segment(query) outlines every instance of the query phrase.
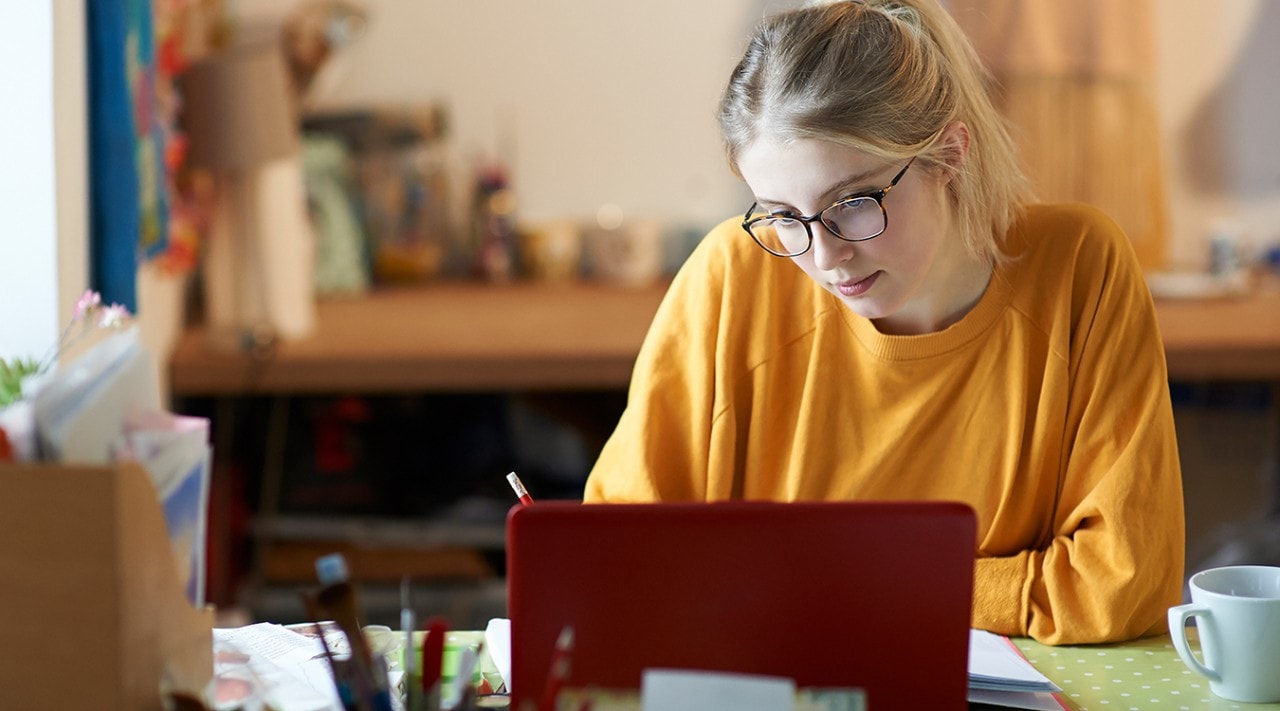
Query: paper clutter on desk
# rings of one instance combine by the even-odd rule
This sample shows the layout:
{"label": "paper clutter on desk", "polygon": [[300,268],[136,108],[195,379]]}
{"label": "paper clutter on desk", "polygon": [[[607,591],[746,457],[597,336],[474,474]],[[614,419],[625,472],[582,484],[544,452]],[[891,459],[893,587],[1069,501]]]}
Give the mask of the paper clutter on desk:
{"label": "paper clutter on desk", "polygon": [[503,618],[493,618],[488,623],[484,635],[485,642],[492,662],[501,676],[507,691],[510,692],[511,664],[511,620]]}

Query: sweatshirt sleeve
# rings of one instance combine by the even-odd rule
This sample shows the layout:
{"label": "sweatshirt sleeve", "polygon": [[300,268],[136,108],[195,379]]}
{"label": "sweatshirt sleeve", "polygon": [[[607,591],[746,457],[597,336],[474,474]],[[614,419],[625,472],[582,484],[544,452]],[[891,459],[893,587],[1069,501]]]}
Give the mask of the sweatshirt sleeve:
{"label": "sweatshirt sleeve", "polygon": [[1102,254],[1079,261],[1072,286],[1071,387],[1051,540],[1047,546],[1008,557],[979,559],[976,564],[974,625],[1000,633],[1032,637],[1046,644],[1094,643],[1124,640],[1165,631],[1167,608],[1180,602],[1184,567],[1184,523],[1181,477],[1164,355],[1153,304],[1130,245],[1110,221],[1100,228],[1116,234],[1091,246]]}
{"label": "sweatshirt sleeve", "polygon": [[706,482],[711,455],[715,401],[716,341],[721,310],[722,262],[713,231],[679,270],[654,318],[637,358],[630,384],[626,408],[591,471],[584,491],[584,502],[638,503],[660,501],[701,501],[707,498]]}

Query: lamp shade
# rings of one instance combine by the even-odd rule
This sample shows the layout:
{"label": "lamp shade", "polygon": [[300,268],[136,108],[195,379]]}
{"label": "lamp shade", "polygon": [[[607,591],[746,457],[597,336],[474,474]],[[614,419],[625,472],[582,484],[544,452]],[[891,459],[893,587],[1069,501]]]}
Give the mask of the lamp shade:
{"label": "lamp shade", "polygon": [[295,153],[299,150],[298,124],[292,89],[282,51],[278,45],[265,43],[234,48],[192,64],[183,76],[184,126],[189,142],[189,159],[192,165],[217,170],[246,170]]}

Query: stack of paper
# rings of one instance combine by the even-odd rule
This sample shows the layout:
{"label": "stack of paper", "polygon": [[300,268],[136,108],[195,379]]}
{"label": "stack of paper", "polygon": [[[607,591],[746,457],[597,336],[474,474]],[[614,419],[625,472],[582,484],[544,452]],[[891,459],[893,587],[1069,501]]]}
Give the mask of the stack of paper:
{"label": "stack of paper", "polygon": [[970,630],[969,673],[969,701],[1025,709],[1057,710],[1063,708],[1052,695],[1061,689],[1032,666],[1012,645],[1008,639],[985,631]]}

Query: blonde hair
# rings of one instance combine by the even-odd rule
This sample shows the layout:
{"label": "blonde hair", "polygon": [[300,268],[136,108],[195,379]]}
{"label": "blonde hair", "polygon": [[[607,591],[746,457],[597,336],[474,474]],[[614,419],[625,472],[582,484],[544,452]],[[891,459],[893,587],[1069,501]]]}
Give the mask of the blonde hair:
{"label": "blonde hair", "polygon": [[[798,9],[769,17],[758,27],[731,76],[720,103],[719,118],[729,162],[736,174],[738,153],[764,134],[776,139],[817,139],[852,147],[892,161],[918,155],[916,164],[940,168],[951,173],[948,187],[960,234],[969,252],[991,263],[1001,259],[1000,242],[1031,195],[1006,124],[989,99],[989,76],[962,30],[936,0],[849,0]],[[947,152],[957,149],[954,143],[935,140],[952,121],[962,121],[969,129],[969,151],[964,161]]]}

